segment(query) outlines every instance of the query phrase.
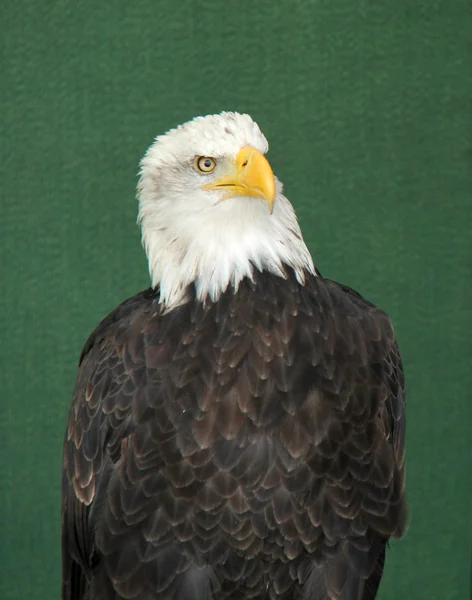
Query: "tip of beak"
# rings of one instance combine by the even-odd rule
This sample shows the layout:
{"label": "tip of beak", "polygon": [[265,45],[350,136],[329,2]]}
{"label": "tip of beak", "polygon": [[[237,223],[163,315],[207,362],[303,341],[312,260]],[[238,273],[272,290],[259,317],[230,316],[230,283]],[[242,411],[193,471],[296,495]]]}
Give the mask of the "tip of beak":
{"label": "tip of beak", "polygon": [[274,210],[276,195],[275,177],[274,176],[272,170],[270,170],[270,177],[266,177],[264,189],[262,190],[263,196],[268,206],[270,214],[272,214]]}
{"label": "tip of beak", "polygon": [[271,166],[265,156],[252,147],[244,147],[239,154],[237,160],[240,182],[250,191],[255,195],[265,200],[268,206],[271,215],[273,212],[276,194],[275,178]]}

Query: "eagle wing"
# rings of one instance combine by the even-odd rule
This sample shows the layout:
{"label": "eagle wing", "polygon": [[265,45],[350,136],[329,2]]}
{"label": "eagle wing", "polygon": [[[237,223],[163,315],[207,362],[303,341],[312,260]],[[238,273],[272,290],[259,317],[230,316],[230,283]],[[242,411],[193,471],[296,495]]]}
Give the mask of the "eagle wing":
{"label": "eagle wing", "polygon": [[[150,292],[143,292],[120,306],[105,319],[88,339],[81,354],[78,374],[64,443],[62,493],[62,562],[63,566],[62,589],[62,600],[84,600],[87,596],[91,576],[100,577],[97,552],[94,546],[96,515],[105,501],[108,482],[121,453],[123,443],[134,428],[132,404],[137,411],[143,404],[135,393],[146,374],[143,348],[122,341],[132,339],[138,344],[142,343],[139,319],[131,318],[140,313],[135,309],[144,303]],[[106,587],[107,578],[103,576],[102,586]],[[115,596],[110,589],[110,598]],[[122,337],[124,329],[128,332]],[[114,333],[111,339],[110,330]]]}
{"label": "eagle wing", "polygon": [[[407,515],[404,491],[405,471],[406,397],[404,373],[400,353],[388,316],[349,287],[329,280],[324,280],[326,286],[321,300],[319,291],[314,292],[322,308],[347,315],[341,328],[336,331],[336,318],[324,334],[325,346],[334,349],[338,364],[343,364],[343,373],[337,375],[329,356],[320,359],[321,380],[319,384],[322,399],[329,400],[335,398],[334,405],[341,399],[343,405],[337,413],[342,415],[337,422],[331,416],[325,416],[326,423],[332,422],[334,435],[337,426],[349,416],[350,424],[362,423],[362,431],[354,426],[341,440],[342,455],[347,458],[347,469],[337,461],[327,462],[323,476],[331,483],[324,488],[324,512],[319,516],[328,537],[344,539],[336,556],[326,558],[319,567],[312,570],[306,585],[307,594],[315,600],[372,600],[376,597],[383,571],[386,547],[389,537],[401,537],[405,532]],[[324,440],[313,458],[317,466],[330,454],[323,449]],[[359,503],[354,490],[361,490],[363,498]],[[354,362],[350,359],[353,342],[356,348]]]}

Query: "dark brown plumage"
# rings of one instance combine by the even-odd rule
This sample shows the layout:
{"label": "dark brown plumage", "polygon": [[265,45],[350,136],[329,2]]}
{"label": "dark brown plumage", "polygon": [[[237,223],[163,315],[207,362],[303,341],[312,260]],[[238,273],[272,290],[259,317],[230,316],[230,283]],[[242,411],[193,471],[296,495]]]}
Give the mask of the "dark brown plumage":
{"label": "dark brown plumage", "polygon": [[244,279],[236,293],[229,288],[216,303],[194,301],[190,290],[191,301],[161,316],[157,291],[144,291],[120,306],[95,330],[83,349],[64,448],[63,507],[63,600],[171,599],[194,600],[233,598],[339,600],[374,600],[382,573],[387,539],[404,533],[406,514],[404,491],[405,398],[402,363],[388,316],[347,287],[311,274],[302,287],[288,268],[288,279],[256,271],[253,282]]}

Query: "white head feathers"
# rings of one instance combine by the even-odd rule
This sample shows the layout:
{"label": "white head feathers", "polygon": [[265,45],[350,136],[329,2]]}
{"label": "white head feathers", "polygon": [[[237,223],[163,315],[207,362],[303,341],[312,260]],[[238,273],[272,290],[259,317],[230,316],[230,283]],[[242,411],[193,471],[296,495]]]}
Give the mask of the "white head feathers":
{"label": "white head feathers", "polygon": [[[283,264],[294,268],[300,283],[304,282],[306,272],[315,273],[312,259],[302,238],[295,213],[290,203],[282,193],[282,184],[275,177],[276,195],[272,215],[266,202],[261,198],[248,195],[234,195],[228,199],[224,189],[203,189],[209,184],[220,181],[235,169],[237,157],[243,147],[250,147],[264,155],[268,149],[268,143],[255,122],[248,115],[226,112],[220,114],[197,118],[156,138],[141,162],[141,175],[138,188],[139,212],[143,243],[147,253],[153,287],[160,286],[160,300],[166,311],[186,301],[186,287],[194,282],[199,300],[208,298],[214,301],[230,284],[236,289],[243,278],[252,276],[254,267],[285,277]],[[214,159],[212,172],[201,173],[196,166],[196,157],[209,157]]]}

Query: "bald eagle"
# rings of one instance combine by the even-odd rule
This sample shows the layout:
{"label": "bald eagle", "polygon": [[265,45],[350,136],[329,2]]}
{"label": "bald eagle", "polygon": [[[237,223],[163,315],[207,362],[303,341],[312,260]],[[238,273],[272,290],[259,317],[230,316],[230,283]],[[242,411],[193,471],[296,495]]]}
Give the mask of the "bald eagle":
{"label": "bald eagle", "polygon": [[389,317],[350,288],[323,277],[315,267],[302,235],[293,209],[265,156],[269,145],[255,122],[247,115],[226,113],[197,118],[157,138],[143,159],[138,190],[140,223],[153,286],[121,304],[93,332],[83,348],[65,439],[62,491],[63,600],[209,600],[230,599],[371,600],[377,596],[388,539],[404,534],[406,519],[404,460],[405,442],[405,387],[401,359]]}

